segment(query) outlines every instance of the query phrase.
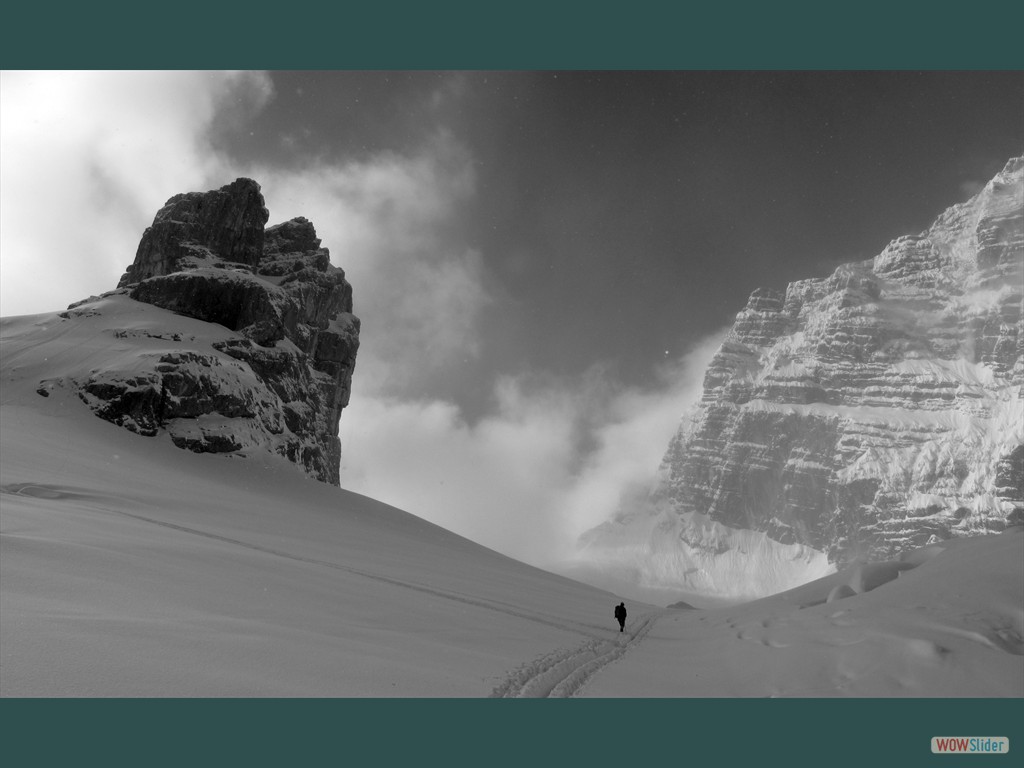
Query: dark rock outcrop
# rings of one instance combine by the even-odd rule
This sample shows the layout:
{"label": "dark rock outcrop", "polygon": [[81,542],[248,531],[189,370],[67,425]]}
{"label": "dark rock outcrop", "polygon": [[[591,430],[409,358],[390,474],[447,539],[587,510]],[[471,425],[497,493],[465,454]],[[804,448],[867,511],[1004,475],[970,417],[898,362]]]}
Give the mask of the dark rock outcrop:
{"label": "dark rock outcrop", "polygon": [[[205,349],[178,337],[175,351],[139,355],[133,370],[99,370],[79,384],[79,395],[101,417],[146,436],[167,432],[176,445],[197,452],[234,453],[255,449],[272,451],[291,459],[316,479],[337,485],[340,459],[339,418],[349,401],[353,369],[359,342],[359,320],[352,313],[352,290],[342,270],[333,266],[310,221],[300,217],[264,230],[268,215],[258,183],[240,179],[216,191],[175,195],[160,210],[144,234],[133,263],[122,278],[116,291],[138,301],[222,327],[225,331],[213,333]],[[164,336],[121,329],[119,338],[144,336],[168,341]],[[75,313],[94,311],[83,305]]]}
{"label": "dark rock outcrop", "polygon": [[223,188],[203,193],[194,192],[175,195],[158,211],[152,225],[145,231],[138,247],[135,260],[119,283],[121,287],[158,275],[164,275],[201,264],[220,260],[255,267],[263,256],[264,227],[269,217],[258,183],[249,179],[241,178]]}

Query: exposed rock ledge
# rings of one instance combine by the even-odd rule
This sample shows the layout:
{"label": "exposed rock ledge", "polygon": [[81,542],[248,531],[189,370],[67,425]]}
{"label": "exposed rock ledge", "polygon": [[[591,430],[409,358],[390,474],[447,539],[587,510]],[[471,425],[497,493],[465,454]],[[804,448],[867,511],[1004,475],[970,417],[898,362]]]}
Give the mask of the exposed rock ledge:
{"label": "exposed rock ledge", "polygon": [[[176,445],[193,451],[223,453],[265,449],[287,457],[316,479],[336,485],[339,481],[340,446],[338,427],[341,411],[348,404],[359,337],[359,319],[352,314],[352,290],[342,270],[333,266],[311,223],[302,217],[265,229],[268,214],[258,183],[242,178],[216,191],[175,195],[162,207],[144,233],[134,261],[121,280],[115,293],[228,329],[211,333],[209,338],[172,339],[166,334],[121,330],[119,338],[144,336],[161,339],[160,350],[141,351],[129,370],[96,370],[77,384],[80,397],[101,417],[145,436],[167,432]],[[69,308],[66,317],[90,311],[82,302]]]}

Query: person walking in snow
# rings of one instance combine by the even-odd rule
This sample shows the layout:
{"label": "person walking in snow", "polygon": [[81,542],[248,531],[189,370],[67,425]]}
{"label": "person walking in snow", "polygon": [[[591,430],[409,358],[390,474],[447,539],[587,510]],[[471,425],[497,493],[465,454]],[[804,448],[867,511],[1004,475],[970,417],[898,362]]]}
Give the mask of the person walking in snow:
{"label": "person walking in snow", "polygon": [[626,608],[623,601],[614,608],[614,615],[620,626],[620,632],[624,632],[624,627],[627,614]]}

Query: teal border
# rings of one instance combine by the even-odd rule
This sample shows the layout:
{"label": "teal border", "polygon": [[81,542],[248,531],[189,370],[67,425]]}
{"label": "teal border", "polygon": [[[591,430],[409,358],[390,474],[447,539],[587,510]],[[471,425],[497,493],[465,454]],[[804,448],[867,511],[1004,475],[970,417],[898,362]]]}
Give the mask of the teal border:
{"label": "teal border", "polygon": [[[162,4],[101,2],[18,4],[6,9],[0,29],[0,67],[11,69],[159,68],[398,69],[1024,69],[1019,43],[1024,15],[1019,1],[979,0],[967,5],[869,0],[842,5],[818,2],[633,2],[531,0],[495,5],[476,0],[363,4],[255,1],[231,6],[191,0]],[[363,765],[603,765],[716,766],[778,764],[786,766],[943,765],[1004,765],[1005,758],[931,755],[930,738],[939,735],[1009,735],[1012,753],[1024,752],[1024,698],[1008,700],[861,699],[855,700],[759,700],[731,699],[524,701],[462,700],[0,700],[0,755],[10,765],[88,764],[166,766],[358,764]]]}
{"label": "teal border", "polygon": [[1018,0],[973,0],[970,4],[897,0],[860,0],[856,3],[832,4],[814,0],[724,0],[714,3],[656,0],[637,0],[628,4],[606,0],[522,0],[500,4],[474,0],[396,0],[373,3],[250,0],[246,3],[179,2],[148,5],[120,0],[74,3],[59,1],[9,6],[0,29],[0,66],[7,68],[103,68],[463,69],[1021,69],[1024,59],[1017,44],[1024,15]]}
{"label": "teal border", "polygon": [[678,700],[350,700],[5,700],[0,701],[3,758],[11,765],[44,766],[86,763],[110,766],[298,766],[328,764],[367,765],[517,766],[550,765],[730,766],[776,764],[788,768],[862,766],[984,765],[993,768],[1008,764],[1007,756],[932,755],[932,736],[1009,736],[1011,754],[1024,750],[1024,700],[937,700],[933,699],[829,700],[682,699]]}

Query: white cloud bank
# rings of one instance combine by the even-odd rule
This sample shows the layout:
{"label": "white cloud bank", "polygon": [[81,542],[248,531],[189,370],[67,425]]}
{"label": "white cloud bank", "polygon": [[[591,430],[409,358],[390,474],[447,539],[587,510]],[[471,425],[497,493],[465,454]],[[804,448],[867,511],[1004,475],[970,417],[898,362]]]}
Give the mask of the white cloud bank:
{"label": "white cloud bank", "polygon": [[571,556],[579,534],[612,516],[626,494],[647,488],[685,409],[700,394],[704,369],[721,342],[720,333],[699,343],[675,366],[665,368],[653,390],[617,389],[596,373],[583,382],[564,382],[537,387],[518,379],[504,379],[496,383],[497,411],[473,425],[467,423],[454,405],[440,401],[412,402],[354,396],[351,408],[342,416],[342,482],[345,486],[411,512],[514,557],[541,566],[557,565]]}
{"label": "white cloud bank", "polygon": [[223,163],[211,150],[207,136],[215,118],[226,105],[241,113],[260,109],[272,93],[269,78],[257,72],[41,72],[7,71],[0,74],[0,313],[7,316],[63,309],[68,303],[112,288],[134,257],[139,238],[157,210],[171,194],[192,189],[205,189],[222,174]]}
{"label": "white cloud bank", "polygon": [[247,168],[245,173],[260,181],[273,223],[302,215],[312,220],[324,245],[330,249],[333,263],[343,268],[354,288],[356,313],[363,320],[362,345],[358,365],[363,392],[402,394],[422,376],[444,368],[453,360],[478,353],[477,319],[490,300],[483,286],[482,256],[451,237],[448,224],[474,192],[474,176],[470,157],[452,136],[439,130],[425,148],[411,157],[388,153],[366,160],[315,163],[301,169]]}
{"label": "white cloud bank", "polygon": [[[111,289],[133,258],[140,234],[166,199],[177,192],[215,188],[243,175],[261,182],[273,224],[301,214],[309,218],[354,286],[363,332],[351,407],[342,415],[343,485],[405,509],[515,557],[542,565],[564,557],[579,533],[611,515],[624,491],[649,480],[685,407],[699,392],[699,377],[718,340],[701,345],[644,391],[618,388],[596,369],[580,381],[537,382],[512,377],[495,382],[496,410],[469,425],[452,402],[411,396],[412,384],[480,350],[479,317],[489,303],[482,256],[459,242],[456,221],[460,209],[476,192],[471,156],[455,137],[438,127],[415,155],[388,153],[358,160],[317,158],[295,168],[235,164],[210,143],[214,126],[241,126],[274,98],[270,78],[263,73],[197,72],[4,72],[0,81],[2,157],[0,168],[0,314],[6,316],[58,310],[75,300]],[[452,98],[452,83],[441,83],[438,98]]]}

